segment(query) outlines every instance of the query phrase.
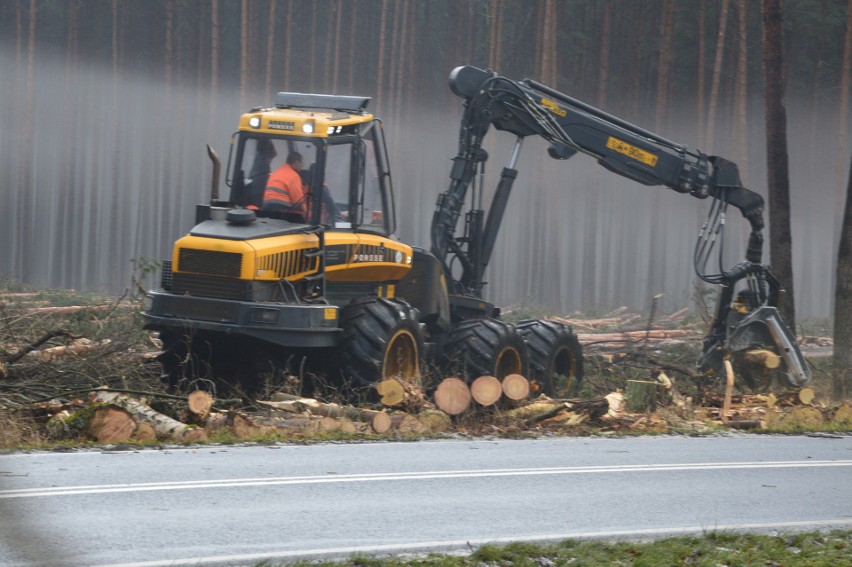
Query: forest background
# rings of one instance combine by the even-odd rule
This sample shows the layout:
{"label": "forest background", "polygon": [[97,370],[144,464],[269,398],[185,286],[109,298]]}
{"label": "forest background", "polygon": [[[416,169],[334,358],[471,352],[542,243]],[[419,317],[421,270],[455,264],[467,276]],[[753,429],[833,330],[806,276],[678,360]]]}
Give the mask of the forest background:
{"label": "forest background", "polygon": [[[196,204],[209,200],[211,171],[204,144],[211,144],[227,161],[228,141],[242,112],[271,103],[276,91],[318,92],[372,96],[371,110],[384,121],[390,148],[400,239],[428,248],[429,225],[438,193],[447,188],[451,157],[455,156],[462,102],[446,86],[450,70],[463,63],[493,69],[513,79],[530,77],[670,139],[738,162],[745,185],[767,196],[760,1],[743,0],[0,0],[0,243],[0,275],[36,286],[120,293],[130,285],[133,266],[168,257],[174,240],[190,229]],[[662,188],[639,186],[607,171],[584,155],[563,163],[548,159],[543,141],[528,140],[518,163],[519,175],[489,271],[486,295],[501,306],[527,300],[560,312],[603,310],[623,305],[646,310],[655,294],[665,293],[660,308],[667,311],[692,304],[695,292],[691,250],[709,204]],[[798,320],[831,316],[836,253],[850,156],[848,15],[852,0],[787,0],[783,2],[794,275]],[[490,190],[508,158],[511,140],[493,132],[486,142]],[[747,227],[733,212],[725,244],[725,267],[742,260]]]}

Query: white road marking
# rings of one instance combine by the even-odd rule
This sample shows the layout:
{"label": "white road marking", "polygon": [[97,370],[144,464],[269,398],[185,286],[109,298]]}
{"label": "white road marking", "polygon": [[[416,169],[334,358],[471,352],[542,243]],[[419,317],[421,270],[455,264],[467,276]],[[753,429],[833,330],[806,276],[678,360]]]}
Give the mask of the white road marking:
{"label": "white road marking", "polygon": [[63,496],[110,493],[242,487],[388,481],[526,476],[549,475],[632,473],[712,470],[852,467],[852,460],[834,460],[826,461],[804,460],[799,461],[743,462],[679,464],[659,464],[600,466],[467,470],[355,474],[289,477],[254,478],[207,480],[53,487],[0,490],[0,499]]}
{"label": "white road marking", "polygon": [[839,528],[852,525],[852,519],[818,519],[809,521],[801,521],[731,524],[708,526],[694,526],[625,530],[615,530],[550,534],[536,534],[521,536],[458,540],[432,541],[328,548],[285,550],[269,552],[198,557],[103,565],[98,567],[165,567],[179,565],[193,565],[217,563],[252,562],[275,559],[282,560],[290,560],[309,557],[320,557],[347,556],[358,553],[367,554],[442,551],[470,548],[486,544],[502,544],[521,541],[530,542],[556,542],[569,539],[647,538],[732,531],[759,530],[757,531],[827,528]]}

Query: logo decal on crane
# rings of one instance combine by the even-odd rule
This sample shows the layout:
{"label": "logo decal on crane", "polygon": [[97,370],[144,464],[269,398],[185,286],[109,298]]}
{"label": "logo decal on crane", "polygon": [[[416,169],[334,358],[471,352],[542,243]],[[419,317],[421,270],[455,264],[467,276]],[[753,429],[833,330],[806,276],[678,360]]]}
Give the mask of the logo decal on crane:
{"label": "logo decal on crane", "polygon": [[640,162],[644,163],[653,167],[657,165],[658,157],[654,154],[650,153],[628,143],[610,136],[607,141],[606,147]]}

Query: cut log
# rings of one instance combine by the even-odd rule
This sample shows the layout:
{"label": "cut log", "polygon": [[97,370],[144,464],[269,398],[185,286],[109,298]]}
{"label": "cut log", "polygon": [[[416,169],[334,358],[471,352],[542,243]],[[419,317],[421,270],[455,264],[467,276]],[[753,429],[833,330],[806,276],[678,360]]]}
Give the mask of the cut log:
{"label": "cut log", "polygon": [[782,423],[785,425],[795,425],[803,427],[809,427],[814,428],[823,424],[824,418],[819,409],[808,406],[797,406],[784,416]]}
{"label": "cut log", "polygon": [[509,374],[502,379],[502,386],[503,394],[510,400],[514,402],[518,402],[525,399],[529,396],[530,390],[529,380],[520,374]]}
{"label": "cut log", "polygon": [[564,410],[566,405],[562,402],[533,401],[533,402],[522,406],[506,410],[500,415],[512,420],[528,420],[537,416],[541,416],[551,412],[555,413]]}
{"label": "cut log", "polygon": [[503,393],[502,385],[498,379],[492,376],[480,376],[471,383],[470,390],[473,400],[481,406],[490,406],[494,404],[499,400]]}
{"label": "cut log", "polygon": [[378,434],[383,434],[388,432],[392,427],[392,421],[390,415],[384,412],[375,412],[375,413],[369,423],[372,430]]}
{"label": "cut log", "polygon": [[471,400],[471,396],[470,389],[464,381],[458,378],[449,377],[442,380],[435,392],[434,397],[436,406],[448,415],[458,415],[462,413],[469,407]]}
{"label": "cut log", "polygon": [[812,403],[815,398],[815,391],[811,387],[806,387],[799,390],[798,397],[802,404],[809,405]]}
{"label": "cut log", "polygon": [[187,402],[188,408],[197,422],[200,423],[204,422],[209,414],[212,408],[214,400],[210,393],[202,390],[196,390],[187,395]]}
{"label": "cut log", "polygon": [[847,401],[842,404],[836,409],[833,417],[834,421],[841,425],[848,425],[852,424],[852,402]]}
{"label": "cut log", "polygon": [[815,397],[815,391],[808,386],[797,391],[786,392],[777,396],[778,404],[785,407],[796,406],[801,404],[810,405],[813,401]]}
{"label": "cut log", "polygon": [[128,412],[118,407],[110,406],[106,406],[95,410],[89,423],[88,429],[89,433],[98,443],[109,444],[121,442],[130,440],[137,428],[136,422]]}
{"label": "cut log", "polygon": [[137,422],[137,427],[132,437],[134,440],[143,441],[152,441],[156,439],[156,433],[153,427],[149,423],[145,422]]}
{"label": "cut log", "polygon": [[749,364],[758,365],[768,369],[774,369],[779,367],[781,363],[781,357],[776,353],[766,349],[755,349],[744,352],[743,356],[743,360]]}
{"label": "cut log", "polygon": [[639,380],[628,380],[627,383],[625,399],[627,411],[634,413],[640,413],[651,412],[655,410],[657,405],[659,391],[663,386],[660,382]]}
{"label": "cut log", "polygon": [[731,400],[735,379],[732,365],[729,359],[725,358],[724,363],[726,374],[726,384],[725,395],[721,415],[721,420],[723,424],[727,424],[731,406]]}
{"label": "cut log", "polygon": [[98,390],[90,394],[90,402],[95,403],[112,404],[120,407],[128,412],[136,421],[149,423],[154,429],[158,438],[169,438],[184,441],[202,441],[208,439],[204,429],[191,427],[156,411],[144,404],[121,394],[104,390]]}
{"label": "cut log", "polygon": [[238,411],[229,411],[227,414],[226,425],[235,437],[242,440],[254,439],[265,435],[269,435],[275,432],[275,428],[257,423],[250,417]]}
{"label": "cut log", "polygon": [[421,412],[417,417],[418,420],[424,428],[426,433],[442,433],[448,431],[452,426],[452,420],[446,413],[440,410],[431,409]]}
{"label": "cut log", "polygon": [[402,404],[405,400],[405,389],[400,381],[393,378],[389,378],[381,381],[376,385],[376,391],[381,397],[381,404],[387,407],[394,407]]}
{"label": "cut log", "polygon": [[425,426],[413,415],[405,413],[405,414],[392,415],[391,418],[394,430],[401,434],[420,434],[425,432]]}
{"label": "cut log", "polygon": [[776,427],[780,425],[782,421],[784,416],[780,409],[776,408],[769,408],[764,415],[763,420],[763,424],[767,427]]}
{"label": "cut log", "polygon": [[335,418],[343,417],[353,420],[369,423],[374,431],[378,433],[387,432],[390,428],[390,421],[385,419],[388,414],[373,410],[364,410],[349,406],[322,403],[314,399],[282,394],[276,396],[287,401],[256,401],[258,405],[272,409],[280,409],[297,413],[307,412],[314,415]]}

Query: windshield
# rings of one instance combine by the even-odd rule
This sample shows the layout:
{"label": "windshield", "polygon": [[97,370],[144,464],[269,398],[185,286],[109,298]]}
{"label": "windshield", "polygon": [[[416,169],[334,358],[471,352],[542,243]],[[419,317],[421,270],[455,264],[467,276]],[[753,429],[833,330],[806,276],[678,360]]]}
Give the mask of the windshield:
{"label": "windshield", "polygon": [[[363,139],[356,136],[343,136],[331,139],[277,137],[241,132],[235,145],[236,154],[228,183],[231,187],[231,201],[234,205],[255,210],[259,216],[268,216],[303,223],[317,222],[330,228],[345,229],[359,228],[373,232],[388,234],[387,200],[384,194],[378,148],[371,131]],[[319,203],[318,218],[314,216],[317,208],[314,202]]]}

